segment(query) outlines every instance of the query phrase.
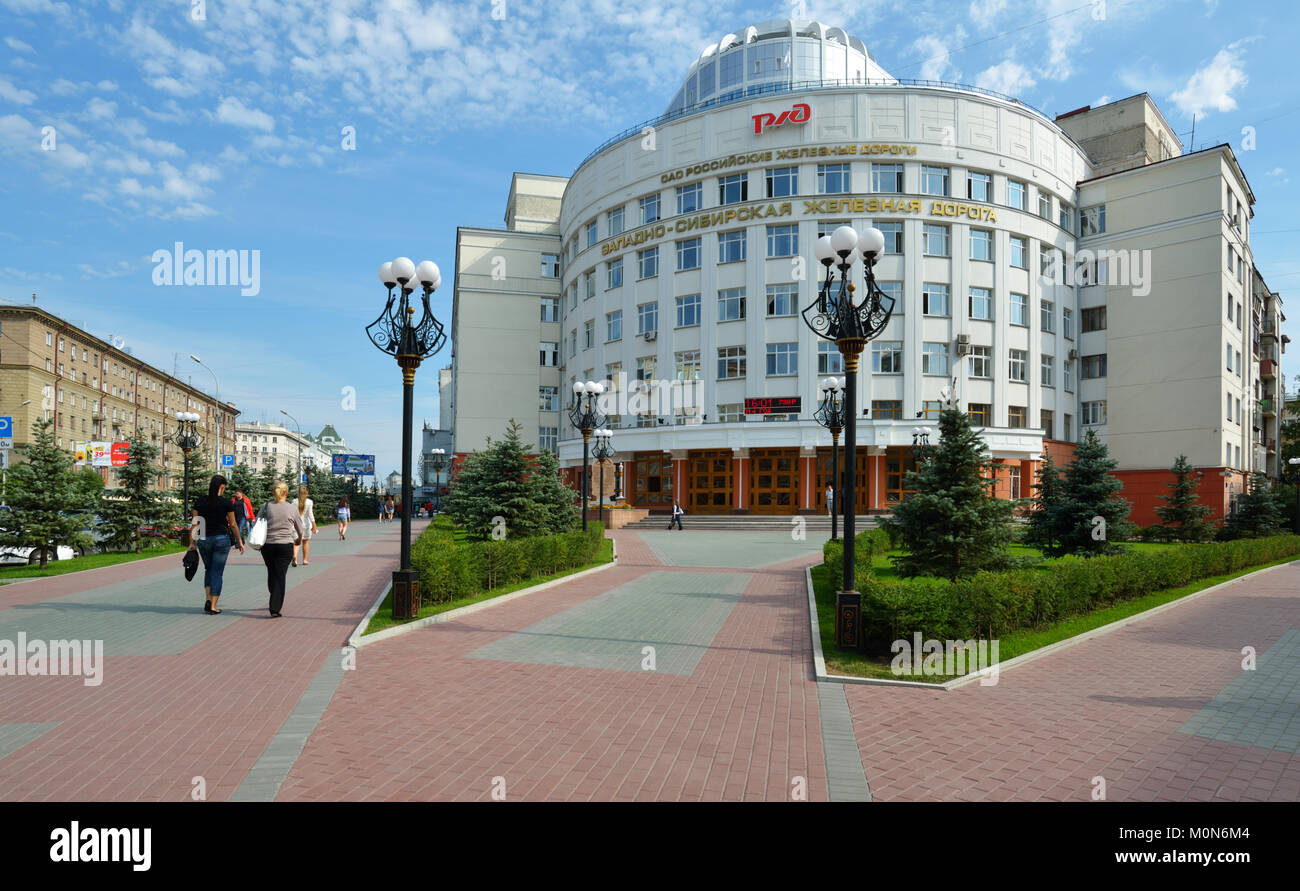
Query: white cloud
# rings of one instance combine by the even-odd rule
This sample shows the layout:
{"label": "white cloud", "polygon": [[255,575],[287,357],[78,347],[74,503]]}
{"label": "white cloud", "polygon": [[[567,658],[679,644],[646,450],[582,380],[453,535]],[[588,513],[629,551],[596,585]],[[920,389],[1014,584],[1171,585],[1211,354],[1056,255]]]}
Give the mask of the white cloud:
{"label": "white cloud", "polygon": [[1009,59],[983,70],[976,77],[976,85],[1018,98],[1026,91],[1036,85],[1036,81],[1027,68]]}
{"label": "white cloud", "polygon": [[1269,171],[1264,175],[1271,176],[1277,176],[1283,174],[1285,171],[1285,169],[1280,167],[1276,167]]}
{"label": "white cloud", "polygon": [[259,110],[246,107],[239,99],[232,97],[222,97],[214,114],[217,121],[239,127],[270,132],[274,129],[274,119],[268,114]]}
{"label": "white cloud", "polygon": [[111,120],[116,116],[117,104],[113,102],[94,97],[88,103],[84,113],[87,118],[94,120]]}
{"label": "white cloud", "polygon": [[0,99],[19,105],[30,105],[36,100],[36,94],[30,91],[19,88],[14,85],[7,79],[0,78]]}
{"label": "white cloud", "polygon": [[96,88],[104,91],[109,92],[118,90],[118,83],[108,80],[101,80],[96,84]]}
{"label": "white cloud", "polygon": [[6,37],[5,42],[10,48],[16,52],[32,54],[36,51],[28,44],[23,41],[13,37]]}
{"label": "white cloud", "polygon": [[961,73],[954,63],[949,48],[958,45],[965,34],[960,28],[954,34],[944,37],[932,34],[926,35],[915,40],[909,48],[922,59],[921,67],[916,77],[925,80],[948,80],[955,81],[960,79]]}
{"label": "white cloud", "polygon": [[1005,10],[1008,5],[1008,0],[972,0],[969,9],[970,18],[981,28],[986,28],[992,25],[992,19]]}
{"label": "white cloud", "polygon": [[50,87],[50,92],[56,95],[63,96],[67,96],[72,95],[81,90],[83,86],[63,78],[58,78]]}
{"label": "white cloud", "polygon": [[1192,74],[1184,88],[1173,93],[1171,98],[1184,114],[1202,116],[1209,110],[1224,112],[1234,110],[1238,105],[1231,93],[1248,83],[1242,59],[1243,41],[1238,41],[1219,51],[1210,62]]}

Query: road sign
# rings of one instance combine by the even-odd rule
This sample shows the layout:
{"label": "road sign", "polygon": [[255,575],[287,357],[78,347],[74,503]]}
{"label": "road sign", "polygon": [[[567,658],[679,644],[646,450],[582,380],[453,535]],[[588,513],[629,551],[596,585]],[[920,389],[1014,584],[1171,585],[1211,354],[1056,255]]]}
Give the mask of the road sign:
{"label": "road sign", "polygon": [[0,449],[13,449],[13,425],[11,416],[0,416]]}
{"label": "road sign", "polygon": [[0,451],[0,469],[8,469],[9,465],[9,449],[4,449]]}
{"label": "road sign", "polygon": [[222,466],[235,466],[235,454],[222,454]]}

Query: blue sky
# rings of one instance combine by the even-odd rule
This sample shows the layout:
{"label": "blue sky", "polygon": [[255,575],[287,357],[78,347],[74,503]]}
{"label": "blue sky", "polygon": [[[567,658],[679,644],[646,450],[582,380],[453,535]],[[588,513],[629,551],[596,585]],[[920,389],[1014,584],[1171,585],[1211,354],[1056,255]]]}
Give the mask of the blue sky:
{"label": "blue sky", "polygon": [[[1050,115],[1148,90],[1187,144],[1195,112],[1197,147],[1232,142],[1257,198],[1252,247],[1267,280],[1290,304],[1289,334],[1300,343],[1300,250],[1295,249],[1300,97],[1294,72],[1300,20],[1291,2],[1012,0],[743,4],[719,0],[418,2],[409,0],[0,0],[0,301],[38,303],[100,336],[121,336],[139,357],[169,372],[178,353],[180,374],[207,388],[212,378],[187,356],[200,355],[246,418],[280,420],[284,408],[311,430],[332,422],[355,451],[376,453],[381,474],[399,465],[401,390],[397,364],[371,346],[363,330],[383,305],[376,267],[396,255],[435,260],[448,274],[433,304],[448,331],[456,225],[500,226],[512,170],[566,175],[608,136],[662,112],[700,49],[745,24],[794,15],[841,25],[861,38],[892,75],[975,83],[1017,96]],[[261,293],[245,297],[237,287],[157,287],[152,254],[178,241],[198,250],[260,250]],[[450,347],[425,363],[417,377],[416,420],[437,420],[436,369],[450,362]],[[1300,373],[1299,345],[1283,365],[1290,380]],[[343,408],[343,388],[356,388],[356,409]],[[1244,127],[1254,127],[1254,149],[1243,149]],[[347,127],[355,128],[355,150],[344,149]]]}

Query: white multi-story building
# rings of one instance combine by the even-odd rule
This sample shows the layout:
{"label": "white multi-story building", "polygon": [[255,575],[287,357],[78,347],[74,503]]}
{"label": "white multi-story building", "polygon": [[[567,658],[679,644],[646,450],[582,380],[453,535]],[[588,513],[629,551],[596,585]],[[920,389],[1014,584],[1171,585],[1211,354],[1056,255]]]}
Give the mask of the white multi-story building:
{"label": "white multi-story building", "polygon": [[293,480],[298,468],[316,467],[328,471],[330,467],[330,455],[308,436],[299,434],[279,424],[252,421],[239,423],[236,427],[236,463],[246,463],[254,473],[261,472],[265,466],[272,466],[288,480]]}
{"label": "white multi-story building", "polygon": [[863,356],[858,405],[858,510],[882,510],[903,496],[915,426],[938,413],[942,389],[950,385],[1000,462],[998,492],[1027,498],[1037,464],[1047,452],[1064,462],[1084,429],[1096,430],[1119,460],[1136,521],[1146,522],[1178,453],[1202,468],[1204,496],[1220,513],[1251,469],[1276,469],[1268,438],[1251,431],[1265,381],[1252,340],[1282,321],[1279,296],[1256,287],[1248,235],[1254,194],[1228,145],[1187,154],[1147,94],[1050,118],[1011,97],[972,87],[895,80],[878,66],[860,40],[817,22],[782,20],[744,28],[705,49],[664,116],[607,140],[566,179],[515,174],[504,230],[459,229],[453,327],[454,422],[458,456],[501,434],[508,417],[520,421],[530,441],[556,449],[567,468],[581,465],[582,441],[564,413],[573,381],[609,381],[625,396],[642,381],[691,383],[692,404],[653,405],[614,400],[609,413],[630,502],[654,508],[677,502],[695,511],[820,511],[830,472],[830,435],[813,420],[821,377],[843,372],[837,347],[816,337],[800,317],[820,286],[814,241],[842,225],[881,229],[887,243],[875,277],[897,304],[889,325]]}

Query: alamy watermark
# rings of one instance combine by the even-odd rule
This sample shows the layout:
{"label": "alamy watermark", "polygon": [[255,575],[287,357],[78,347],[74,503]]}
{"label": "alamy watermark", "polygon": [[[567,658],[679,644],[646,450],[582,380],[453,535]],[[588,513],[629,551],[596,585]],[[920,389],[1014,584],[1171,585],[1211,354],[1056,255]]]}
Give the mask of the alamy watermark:
{"label": "alamy watermark", "polygon": [[912,642],[902,638],[891,643],[891,652],[895,654],[890,666],[893,676],[946,677],[962,676],[971,673],[981,673],[980,684],[984,686],[996,685],[999,678],[999,640],[924,640],[921,632],[915,632]]}
{"label": "alamy watermark", "polygon": [[1056,285],[1075,286],[1105,285],[1109,287],[1131,287],[1133,296],[1146,296],[1150,293],[1152,276],[1152,251],[1148,249],[1119,250],[1105,249],[1094,250],[1085,248],[1077,251],[1054,249],[1046,255],[1040,278]]}
{"label": "alamy watermark", "polygon": [[99,686],[103,679],[103,640],[29,640],[25,632],[19,632],[16,641],[0,638],[0,676],[83,676],[85,686]]}
{"label": "alamy watermark", "polygon": [[260,250],[185,250],[183,242],[174,242],[174,250],[162,249],[154,251],[151,258],[155,266],[151,277],[156,286],[227,286],[240,285],[241,295],[246,297],[257,296],[260,292]]}

